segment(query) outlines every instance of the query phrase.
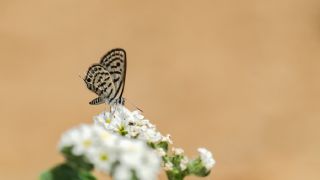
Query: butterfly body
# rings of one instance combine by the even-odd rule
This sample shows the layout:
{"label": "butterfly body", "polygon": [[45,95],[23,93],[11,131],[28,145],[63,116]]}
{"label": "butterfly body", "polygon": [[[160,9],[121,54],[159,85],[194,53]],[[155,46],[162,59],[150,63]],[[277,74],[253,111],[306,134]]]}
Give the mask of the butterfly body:
{"label": "butterfly body", "polygon": [[126,69],[126,54],[125,50],[118,48],[110,50],[107,54],[102,57],[99,64],[94,64],[90,66],[84,79],[85,82],[89,90],[90,90],[99,96],[88,103],[94,105],[102,104],[103,103],[107,103],[111,106],[117,104],[124,104],[124,99],[122,96],[124,88],[125,83]]}

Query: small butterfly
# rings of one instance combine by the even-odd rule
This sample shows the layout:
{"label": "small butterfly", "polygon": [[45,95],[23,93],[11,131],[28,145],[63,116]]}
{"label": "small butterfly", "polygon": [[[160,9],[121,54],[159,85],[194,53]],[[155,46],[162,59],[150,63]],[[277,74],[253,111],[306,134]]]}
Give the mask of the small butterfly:
{"label": "small butterfly", "polygon": [[96,98],[89,102],[89,104],[94,105],[98,105],[103,103],[107,103],[110,105],[124,104],[124,99],[122,96],[124,88],[125,83],[126,71],[126,53],[124,49],[116,48],[106,53],[101,59],[99,64],[94,64],[90,66],[84,79],[88,89],[100,96]]}

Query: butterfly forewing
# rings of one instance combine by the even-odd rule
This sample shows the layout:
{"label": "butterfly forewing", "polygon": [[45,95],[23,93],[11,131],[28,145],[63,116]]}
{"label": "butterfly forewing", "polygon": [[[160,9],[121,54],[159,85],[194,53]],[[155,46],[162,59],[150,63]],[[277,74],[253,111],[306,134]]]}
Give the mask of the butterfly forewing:
{"label": "butterfly forewing", "polygon": [[114,96],[110,96],[110,101],[119,100],[122,96],[122,94],[124,89],[126,72],[126,53],[123,49],[117,48],[118,49],[113,49],[106,54],[106,55],[102,57],[100,64],[105,67],[108,72],[109,72],[111,77],[112,77],[113,83],[115,87],[115,91]]}

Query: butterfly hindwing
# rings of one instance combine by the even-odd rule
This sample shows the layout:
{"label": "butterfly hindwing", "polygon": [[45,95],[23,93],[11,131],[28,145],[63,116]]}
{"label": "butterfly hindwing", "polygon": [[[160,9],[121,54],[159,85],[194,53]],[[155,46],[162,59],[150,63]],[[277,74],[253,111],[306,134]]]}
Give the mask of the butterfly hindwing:
{"label": "butterfly hindwing", "polygon": [[[86,76],[84,79],[85,82],[88,88],[89,89],[95,93],[100,97],[104,97],[102,98],[108,100],[109,97],[114,96],[115,92],[115,87],[113,83],[113,80],[110,74],[106,69],[105,67],[99,64],[95,64],[90,67],[89,68]],[[97,102],[94,104],[98,104],[98,103],[97,99],[95,102]],[[92,103],[94,101],[93,99]]]}

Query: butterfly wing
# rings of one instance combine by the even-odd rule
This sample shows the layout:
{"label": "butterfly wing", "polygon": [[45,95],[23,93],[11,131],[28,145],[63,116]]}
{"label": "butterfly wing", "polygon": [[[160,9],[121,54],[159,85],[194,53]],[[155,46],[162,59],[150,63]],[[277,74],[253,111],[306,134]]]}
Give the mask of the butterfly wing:
{"label": "butterfly wing", "polygon": [[116,48],[117,49],[113,49],[101,58],[100,64],[105,67],[106,70],[110,73],[115,89],[115,93],[110,96],[110,102],[114,100],[117,100],[121,98],[124,89],[126,72],[126,53],[124,49]]}
{"label": "butterfly wing", "polygon": [[111,75],[104,66],[103,66],[99,64],[95,64],[88,68],[87,74],[84,79],[85,82],[89,90],[90,90],[98,95],[99,97],[90,102],[90,104],[100,104],[104,102],[102,101],[108,100],[106,101],[110,102],[110,97],[112,97],[115,95],[116,91],[115,87],[113,83],[113,79]]}

